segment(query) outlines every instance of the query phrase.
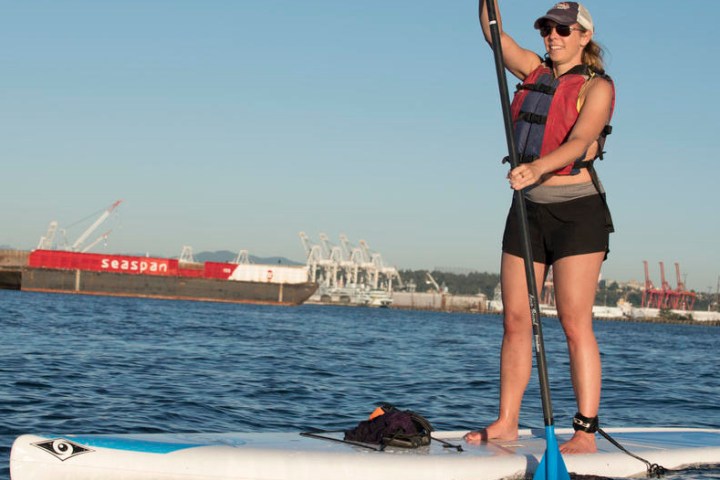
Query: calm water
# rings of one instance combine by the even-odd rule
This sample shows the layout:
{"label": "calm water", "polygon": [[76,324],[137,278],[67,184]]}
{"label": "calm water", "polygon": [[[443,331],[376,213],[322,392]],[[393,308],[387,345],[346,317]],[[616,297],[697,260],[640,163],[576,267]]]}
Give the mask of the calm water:
{"label": "calm water", "polygon": [[[8,456],[12,440],[19,434],[33,432],[102,433],[153,432],[276,431],[348,428],[367,415],[378,402],[386,401],[425,414],[439,430],[479,427],[495,418],[501,317],[491,316],[354,308],[305,306],[292,308],[37,294],[0,290],[0,336],[4,341],[0,356],[0,478],[8,479]],[[603,353],[604,389],[601,416],[604,426],[683,426],[720,428],[718,352],[720,348],[720,327],[597,322],[596,329]],[[568,375],[565,344],[557,320],[545,319],[544,330],[557,428],[569,426],[575,411]],[[542,415],[537,383],[532,380],[521,419],[524,426],[542,426]],[[671,479],[720,479],[720,469],[711,469],[667,476]]]}

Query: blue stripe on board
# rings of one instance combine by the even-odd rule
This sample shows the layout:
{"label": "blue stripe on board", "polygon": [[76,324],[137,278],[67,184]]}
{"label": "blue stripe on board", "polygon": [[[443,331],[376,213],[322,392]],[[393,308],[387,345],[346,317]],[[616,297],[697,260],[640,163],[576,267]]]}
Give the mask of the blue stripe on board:
{"label": "blue stripe on board", "polygon": [[90,447],[103,448],[148,453],[165,454],[184,449],[201,446],[204,444],[194,443],[179,443],[152,441],[123,437],[116,437],[85,435],[77,436],[76,435],[63,437],[83,445]]}

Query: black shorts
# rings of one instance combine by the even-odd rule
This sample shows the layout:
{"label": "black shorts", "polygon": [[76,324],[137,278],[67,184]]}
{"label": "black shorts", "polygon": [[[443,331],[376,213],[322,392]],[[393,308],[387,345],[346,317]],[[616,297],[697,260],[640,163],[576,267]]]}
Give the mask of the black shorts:
{"label": "black shorts", "polygon": [[[550,265],[560,258],[574,255],[598,252],[605,252],[605,260],[609,251],[609,234],[612,228],[607,219],[606,207],[600,195],[591,195],[563,202],[546,204],[525,201],[529,227],[530,241],[534,261]],[[517,256],[523,257],[521,237],[515,198],[508,214],[502,245],[503,252]]]}

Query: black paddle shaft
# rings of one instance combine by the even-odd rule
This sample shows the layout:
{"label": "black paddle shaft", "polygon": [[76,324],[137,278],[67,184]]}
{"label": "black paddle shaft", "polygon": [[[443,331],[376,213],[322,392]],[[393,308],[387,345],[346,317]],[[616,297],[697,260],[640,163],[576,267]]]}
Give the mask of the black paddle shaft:
{"label": "black paddle shaft", "polygon": [[[516,190],[514,194],[520,228],[522,247],[528,290],[530,311],[533,329],[536,359],[545,425],[550,426],[554,424],[542,329],[538,299],[538,292],[535,278],[525,201],[522,191]],[[514,137],[508,90],[499,28],[494,0],[481,0],[486,2],[493,50],[503,115],[507,143],[511,168],[516,168],[519,162]]]}

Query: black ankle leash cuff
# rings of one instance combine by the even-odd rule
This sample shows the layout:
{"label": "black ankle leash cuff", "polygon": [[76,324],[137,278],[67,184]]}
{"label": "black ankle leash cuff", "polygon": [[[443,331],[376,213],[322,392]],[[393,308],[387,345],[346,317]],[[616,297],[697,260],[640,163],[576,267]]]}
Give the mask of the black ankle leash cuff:
{"label": "black ankle leash cuff", "polygon": [[597,416],[589,418],[584,416],[578,412],[573,419],[573,429],[576,431],[583,431],[589,433],[594,433],[598,431],[599,427],[599,420]]}
{"label": "black ankle leash cuff", "polygon": [[659,478],[669,471],[658,464],[652,464],[644,458],[640,457],[629,451],[609,435],[609,434],[599,427],[599,420],[597,416],[589,418],[584,416],[578,412],[573,419],[573,427],[575,431],[583,431],[589,433],[595,433],[599,431],[600,435],[623,452],[636,459],[641,461],[646,464],[648,476]]}

